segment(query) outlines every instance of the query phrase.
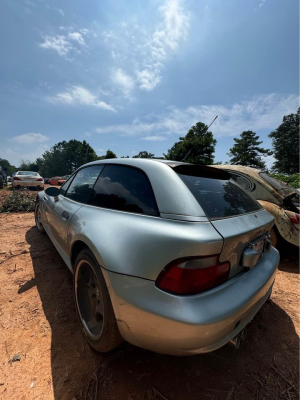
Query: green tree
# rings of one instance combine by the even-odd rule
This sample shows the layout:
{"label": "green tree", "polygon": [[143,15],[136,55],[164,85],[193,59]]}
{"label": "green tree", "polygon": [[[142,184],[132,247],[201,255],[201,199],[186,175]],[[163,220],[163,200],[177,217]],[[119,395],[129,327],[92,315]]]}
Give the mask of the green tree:
{"label": "green tree", "polygon": [[108,149],[105,155],[97,158],[99,159],[97,160],[110,159],[117,158],[116,154],[112,151],[109,149]]}
{"label": "green tree", "polygon": [[97,160],[98,158],[93,148],[84,140],[83,142],[73,139],[67,142],[63,141],[56,144],[49,150],[45,152],[42,156],[36,160],[36,163],[39,167],[39,171],[42,176],[47,176],[49,177],[57,175],[65,175],[70,174],[77,168],[86,163]]}
{"label": "green tree", "polygon": [[190,153],[185,161],[187,162],[200,164],[209,165],[213,164],[214,160],[214,155],[216,142],[211,131],[207,131],[208,126],[201,122],[197,122],[195,126],[192,127],[184,137],[180,137],[178,142],[173,145],[171,149],[168,150],[167,154],[164,154],[165,159],[180,161],[184,158],[190,150]]}
{"label": "green tree", "polygon": [[290,174],[299,173],[299,121],[300,107],[296,114],[291,114],[283,117],[283,121],[279,127],[268,135],[271,139],[272,137],[273,153],[276,160],[272,168],[273,172]]}
{"label": "green tree", "polygon": [[150,153],[146,151],[141,151],[136,155],[132,157],[134,158],[138,158],[153,159],[155,158],[155,155],[152,153]]}
{"label": "green tree", "polygon": [[263,142],[259,140],[259,136],[255,132],[251,131],[243,131],[240,138],[234,138],[235,144],[230,150],[228,154],[231,158],[230,160],[230,164],[237,165],[241,165],[256,168],[265,169],[265,163],[263,160],[261,155],[268,155],[272,154],[270,151],[258,146]]}
{"label": "green tree", "polygon": [[20,166],[19,165],[18,170],[28,171],[32,171],[37,172],[39,171],[39,166],[35,161],[35,163],[28,160],[23,160],[22,158]]}
{"label": "green tree", "polygon": [[10,162],[8,160],[0,158],[0,165],[8,176],[10,176],[16,171],[16,167],[10,164]]}

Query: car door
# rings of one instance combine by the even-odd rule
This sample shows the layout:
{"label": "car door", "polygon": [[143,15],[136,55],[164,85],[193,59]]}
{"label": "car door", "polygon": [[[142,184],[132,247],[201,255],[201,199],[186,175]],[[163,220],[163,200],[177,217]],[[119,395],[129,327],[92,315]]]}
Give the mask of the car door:
{"label": "car door", "polygon": [[104,165],[95,165],[80,169],[76,174],[66,191],[63,189],[57,198],[48,196],[44,209],[48,223],[48,227],[51,235],[55,240],[64,252],[68,252],[68,228],[71,220],[82,205],[87,203],[89,197],[95,183]]}

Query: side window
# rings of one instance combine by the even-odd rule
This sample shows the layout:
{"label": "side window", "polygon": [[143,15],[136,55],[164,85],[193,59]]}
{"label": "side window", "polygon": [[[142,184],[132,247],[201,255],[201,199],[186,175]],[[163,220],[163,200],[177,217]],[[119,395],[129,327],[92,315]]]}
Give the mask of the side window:
{"label": "side window", "polygon": [[233,180],[243,189],[248,192],[252,190],[252,186],[253,186],[250,180],[247,178],[238,174],[237,174],[230,172],[230,174]]}
{"label": "side window", "polygon": [[70,184],[74,177],[74,174],[73,174],[65,181],[67,182],[64,182],[60,189],[60,193],[64,196],[65,196],[67,190]]}
{"label": "side window", "polygon": [[99,175],[103,168],[103,165],[96,165],[94,166],[87,167],[78,171],[66,192],[65,196],[71,199],[82,203],[86,203],[92,191],[94,185]]}
{"label": "side window", "polygon": [[89,204],[96,206],[117,210],[156,216],[158,215],[158,211],[151,185],[146,175],[141,171],[135,168],[131,167],[116,165],[106,165],[95,185],[89,200]]}

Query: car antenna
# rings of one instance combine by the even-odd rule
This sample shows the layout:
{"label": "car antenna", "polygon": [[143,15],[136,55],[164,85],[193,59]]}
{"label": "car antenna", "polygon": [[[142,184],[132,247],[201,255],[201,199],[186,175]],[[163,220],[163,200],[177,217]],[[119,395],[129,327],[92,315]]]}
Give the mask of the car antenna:
{"label": "car antenna", "polygon": [[[193,146],[187,153],[183,159],[182,158],[181,162],[184,162],[188,157],[192,151],[193,150]],[[204,132],[205,134],[208,130],[218,117],[218,115],[217,115],[206,129]]]}

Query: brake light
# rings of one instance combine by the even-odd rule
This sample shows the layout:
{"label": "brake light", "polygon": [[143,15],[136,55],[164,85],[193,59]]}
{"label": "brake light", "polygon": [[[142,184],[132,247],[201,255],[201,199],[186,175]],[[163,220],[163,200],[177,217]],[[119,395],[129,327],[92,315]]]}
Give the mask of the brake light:
{"label": "brake light", "polygon": [[288,215],[289,218],[291,222],[295,224],[299,224],[300,216],[300,214],[294,213],[294,215]]}
{"label": "brake light", "polygon": [[14,179],[13,180],[17,181],[21,181],[21,179],[16,176],[12,178]]}
{"label": "brake light", "polygon": [[39,178],[37,179],[35,180],[37,181],[43,181],[43,178]]}
{"label": "brake light", "polygon": [[156,286],[160,289],[173,294],[186,295],[200,293],[215,287],[227,281],[230,270],[230,266],[229,262],[220,263],[218,260],[220,255],[213,255],[215,256],[203,257],[192,257],[177,259],[168,264],[160,273],[156,281]]}

